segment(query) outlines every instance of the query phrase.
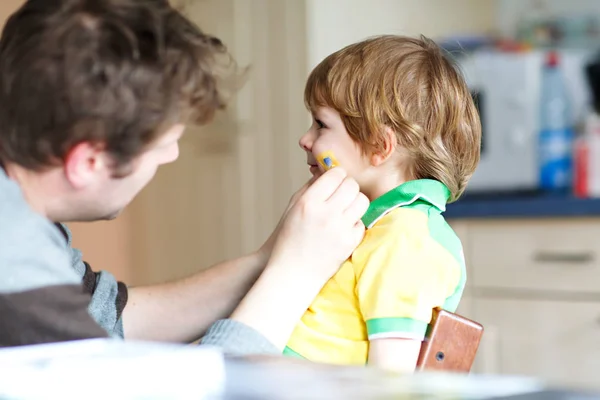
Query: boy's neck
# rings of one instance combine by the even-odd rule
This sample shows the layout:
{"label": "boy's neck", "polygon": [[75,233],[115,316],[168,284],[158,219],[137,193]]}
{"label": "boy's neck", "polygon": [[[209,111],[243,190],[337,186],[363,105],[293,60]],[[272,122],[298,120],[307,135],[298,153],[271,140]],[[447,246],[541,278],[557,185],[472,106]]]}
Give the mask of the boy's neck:
{"label": "boy's neck", "polygon": [[366,185],[361,185],[361,191],[368,197],[370,201],[374,200],[395,188],[408,181],[408,177],[403,173],[392,174],[386,173],[372,180],[372,184]]}

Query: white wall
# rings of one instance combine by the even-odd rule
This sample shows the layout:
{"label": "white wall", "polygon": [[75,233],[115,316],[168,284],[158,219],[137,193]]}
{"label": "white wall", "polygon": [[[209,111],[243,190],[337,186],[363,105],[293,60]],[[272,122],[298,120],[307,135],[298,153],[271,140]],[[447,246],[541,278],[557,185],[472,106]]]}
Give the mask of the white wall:
{"label": "white wall", "polygon": [[411,35],[424,34],[433,38],[447,35],[481,33],[493,30],[495,22],[496,0],[336,0],[307,0],[308,55],[309,68],[313,67],[329,54],[353,42],[361,40],[369,36],[384,34],[402,34]]}

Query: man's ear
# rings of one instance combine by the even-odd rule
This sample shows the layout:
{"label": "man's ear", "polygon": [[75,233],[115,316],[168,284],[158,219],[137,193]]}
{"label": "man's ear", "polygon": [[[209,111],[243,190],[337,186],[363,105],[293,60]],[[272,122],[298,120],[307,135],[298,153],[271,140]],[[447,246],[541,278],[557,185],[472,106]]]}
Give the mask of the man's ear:
{"label": "man's ear", "polygon": [[107,170],[106,155],[101,146],[95,145],[88,142],[82,142],[73,147],[67,154],[64,160],[64,169],[66,178],[73,187],[80,189],[88,186],[94,183],[99,176],[108,175]]}
{"label": "man's ear", "polygon": [[371,164],[374,166],[378,166],[382,164],[388,160],[392,155],[396,149],[397,145],[397,141],[395,133],[390,127],[385,126],[383,131],[384,137],[384,145],[382,149],[371,156]]}

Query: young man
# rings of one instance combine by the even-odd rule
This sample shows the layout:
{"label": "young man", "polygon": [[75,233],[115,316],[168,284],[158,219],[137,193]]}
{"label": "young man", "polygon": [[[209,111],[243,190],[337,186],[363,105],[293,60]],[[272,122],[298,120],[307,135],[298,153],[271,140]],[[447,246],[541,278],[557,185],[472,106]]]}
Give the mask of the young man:
{"label": "young man", "polygon": [[[369,203],[359,192],[357,184],[341,169],[334,170],[303,188],[294,196],[276,231],[256,253],[221,264],[185,280],[162,285],[129,289],[106,272],[95,273],[70,246],[70,234],[62,222],[113,219],[152,178],[158,166],[177,160],[178,144],[186,122],[206,123],[224,103],[220,83],[226,78],[217,74],[226,51],[219,40],[203,33],[163,0],[29,0],[7,21],[0,43],[0,273],[0,347],[108,336],[138,339],[189,342],[207,332],[203,342],[222,346],[226,351],[240,353],[281,352],[296,323],[319,290],[361,240],[365,229],[360,220]],[[284,309],[278,300],[285,296],[287,303]]]}

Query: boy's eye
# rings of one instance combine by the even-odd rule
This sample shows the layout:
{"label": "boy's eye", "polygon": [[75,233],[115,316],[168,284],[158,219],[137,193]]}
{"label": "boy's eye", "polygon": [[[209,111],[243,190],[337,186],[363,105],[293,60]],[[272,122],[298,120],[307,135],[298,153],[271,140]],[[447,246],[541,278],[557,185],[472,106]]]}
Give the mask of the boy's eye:
{"label": "boy's eye", "polygon": [[315,121],[319,129],[325,128],[325,126],[322,121],[318,120],[320,119],[315,119]]}

